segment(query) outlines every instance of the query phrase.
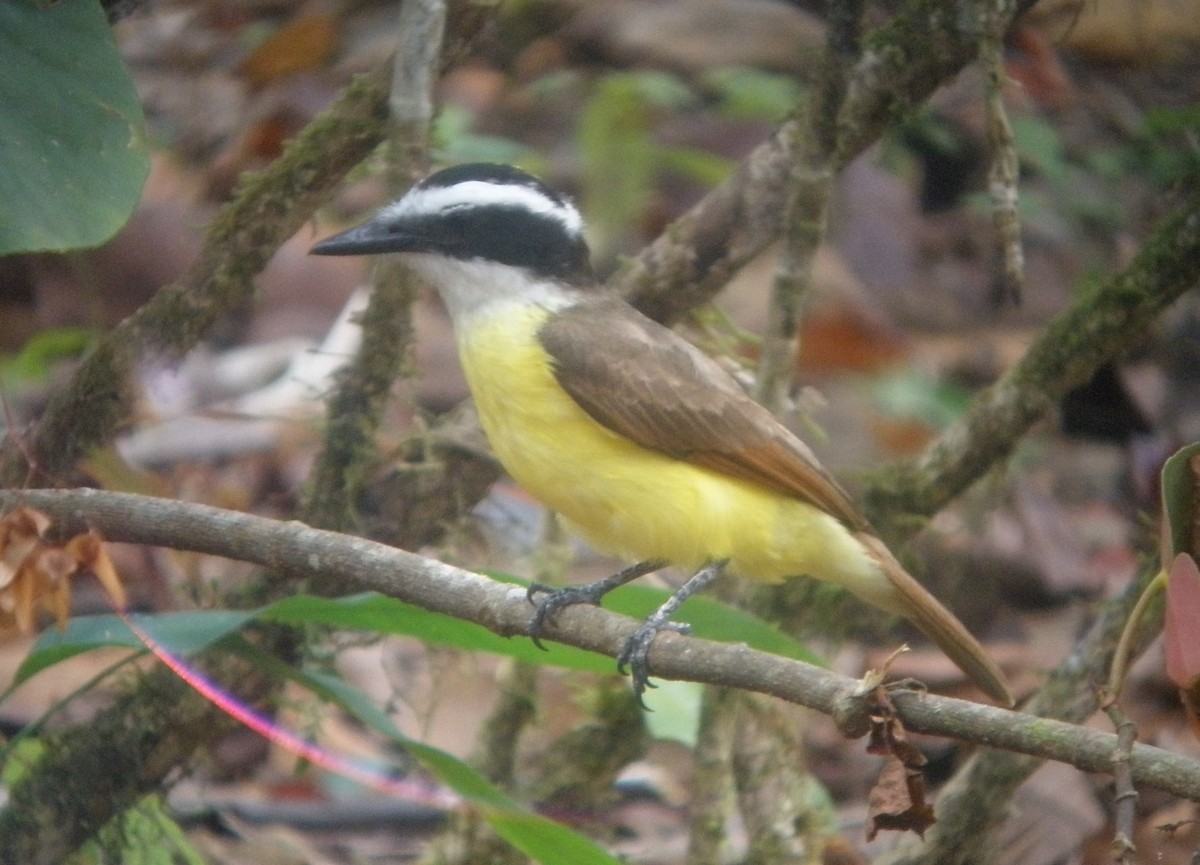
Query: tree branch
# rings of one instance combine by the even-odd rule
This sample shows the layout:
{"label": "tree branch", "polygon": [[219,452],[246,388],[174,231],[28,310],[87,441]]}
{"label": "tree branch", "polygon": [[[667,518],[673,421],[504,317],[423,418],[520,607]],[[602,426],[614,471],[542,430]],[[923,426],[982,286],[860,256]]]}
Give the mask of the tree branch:
{"label": "tree branch", "polygon": [[[792,153],[788,143],[798,135],[797,127],[811,122],[806,115],[787,121],[769,141],[755,149],[730,178],[717,187],[614,275],[609,284],[650,318],[669,323],[713,297],[739,269],[778,238],[788,195]],[[853,70],[838,120],[838,148],[831,168],[839,170],[876,141],[888,125],[920,104],[978,55],[977,32],[962,27],[953,0],[919,0],[905,4],[900,14],[865,37],[863,54]],[[1032,6],[1036,0],[1019,0],[1012,16],[997,23],[1007,26],[1015,16]]]}
{"label": "tree branch", "polygon": [[813,260],[826,232],[828,208],[834,187],[835,167],[833,162],[838,149],[840,115],[843,107],[852,65],[858,58],[861,50],[862,3],[858,0],[845,0],[830,6],[825,49],[811,102],[804,103],[804,123],[788,126],[792,134],[786,139],[792,164],[783,216],[782,248],[775,272],[754,391],[755,399],[777,414],[786,406],[793,378],[802,310],[810,288]]}
{"label": "tree branch", "polygon": [[[355,537],[196,504],[93,490],[37,490],[0,493],[0,509],[29,505],[50,514],[60,531],[75,532],[92,527],[114,541],[170,547],[245,561],[310,578],[334,571],[350,584],[375,590],[428,609],[479,624],[504,637],[525,636],[531,616],[525,591],[417,555]],[[956,699],[911,693],[894,696],[899,713],[907,728],[1067,763],[1088,772],[1109,773],[1117,739],[1113,734]],[[765,693],[831,715],[842,706],[856,681],[807,664],[748,648],[669,633],[661,635],[650,652],[654,675]],[[571,607],[546,626],[546,638],[613,657],[639,624],[634,620],[594,607]],[[1200,762],[1145,745],[1136,745],[1129,761],[1133,780],[1200,802]]]}
{"label": "tree branch", "polygon": [[1200,280],[1200,187],[1192,187],[1176,210],[1162,222],[1126,270],[1081,293],[1070,307],[1046,327],[1019,362],[994,385],[974,397],[968,411],[914,461],[880,472],[865,499],[868,516],[879,520],[882,530],[903,515],[931,516],[1012,451],[1031,426],[1046,415],[1068,391],[1089,379],[1103,362],[1114,357],[1140,337],[1166,307]]}

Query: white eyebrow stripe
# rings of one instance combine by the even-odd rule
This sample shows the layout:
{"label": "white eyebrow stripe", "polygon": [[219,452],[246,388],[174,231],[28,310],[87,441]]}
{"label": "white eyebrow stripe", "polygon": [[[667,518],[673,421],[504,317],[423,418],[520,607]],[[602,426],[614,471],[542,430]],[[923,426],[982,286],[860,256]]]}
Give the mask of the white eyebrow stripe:
{"label": "white eyebrow stripe", "polygon": [[559,203],[533,188],[511,184],[500,184],[482,181],[463,181],[450,186],[414,189],[396,202],[384,208],[381,215],[385,217],[402,217],[417,214],[434,214],[464,207],[475,207],[492,205],[522,207],[532,212],[547,215],[559,220],[568,231],[579,233],[583,228],[581,215],[572,205]]}

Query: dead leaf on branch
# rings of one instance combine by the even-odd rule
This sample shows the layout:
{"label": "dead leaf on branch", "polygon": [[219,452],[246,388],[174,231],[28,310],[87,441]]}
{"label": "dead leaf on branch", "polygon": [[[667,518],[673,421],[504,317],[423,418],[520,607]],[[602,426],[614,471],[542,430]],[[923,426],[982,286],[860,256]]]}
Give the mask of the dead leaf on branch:
{"label": "dead leaf on branch", "polygon": [[867,749],[869,753],[883,755],[886,759],[879,778],[869,794],[867,840],[873,840],[880,830],[910,830],[923,837],[925,831],[936,822],[934,811],[926,800],[923,767],[926,762],[924,754],[907,739],[907,734],[885,689],[881,687],[876,689],[876,705],[871,715],[871,731]]}
{"label": "dead leaf on branch", "polygon": [[91,573],[97,578],[116,609],[123,609],[126,603],[125,592],[100,535],[93,531],[77,535],[61,544],[50,543],[45,537],[53,521],[45,514],[30,507],[20,507],[0,517],[0,628],[15,628],[22,633],[33,632],[39,608],[51,614],[60,628],[64,627],[70,615],[71,580],[80,574]]}

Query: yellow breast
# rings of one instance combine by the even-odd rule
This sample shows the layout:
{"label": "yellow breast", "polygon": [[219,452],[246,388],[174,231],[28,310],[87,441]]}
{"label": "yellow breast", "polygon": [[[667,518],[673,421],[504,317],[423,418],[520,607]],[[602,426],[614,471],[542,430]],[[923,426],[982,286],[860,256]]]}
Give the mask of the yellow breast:
{"label": "yellow breast", "polygon": [[875,581],[858,544],[839,521],[808,504],[644,448],[600,425],[584,412],[556,382],[549,356],[537,341],[537,330],[551,312],[533,305],[514,304],[460,324],[457,331],[461,358],[484,428],[498,459],[512,477],[540,501],[566,518],[598,549],[635,560],[662,559],[693,569],[716,559],[730,559],[729,570],[745,577],[770,581],[807,573],[856,589],[862,580]]}

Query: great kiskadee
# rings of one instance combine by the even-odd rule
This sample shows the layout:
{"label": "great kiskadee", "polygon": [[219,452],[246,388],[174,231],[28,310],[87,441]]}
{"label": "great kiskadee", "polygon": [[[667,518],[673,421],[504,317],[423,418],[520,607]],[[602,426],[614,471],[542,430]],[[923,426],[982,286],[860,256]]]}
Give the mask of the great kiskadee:
{"label": "great kiskadee", "polygon": [[[570,201],[520,169],[502,165],[470,164],[439,170],[367,222],[320,243],[311,251],[326,255],[396,253],[441,294],[452,320],[463,368],[485,432],[500,463],[519,484],[565,518],[597,549],[641,562],[606,581],[553,594],[540,604],[531,631],[535,637],[545,617],[568,603],[597,600],[606,590],[669,563],[697,572],[681,591],[687,595],[723,572],[768,583],[805,575],[839,584],[866,601],[910,620],[936,643],[991,698],[1007,706],[1013,701],[998,668],[962,624],[899,564],[809,448],[748,395],[716,362],[676,334],[597,287],[591,268],[580,215]],[[680,627],[667,621],[676,604],[667,604],[628,642],[620,661],[632,664],[636,689],[646,687],[646,652],[659,629]]]}

